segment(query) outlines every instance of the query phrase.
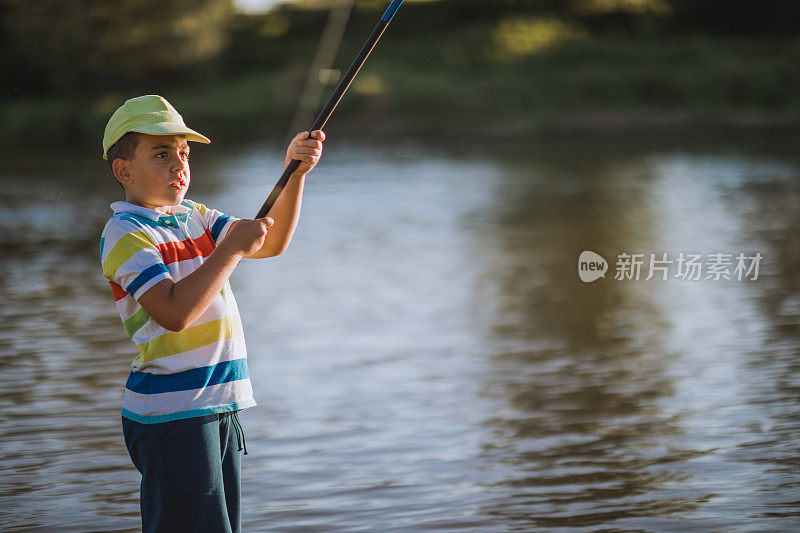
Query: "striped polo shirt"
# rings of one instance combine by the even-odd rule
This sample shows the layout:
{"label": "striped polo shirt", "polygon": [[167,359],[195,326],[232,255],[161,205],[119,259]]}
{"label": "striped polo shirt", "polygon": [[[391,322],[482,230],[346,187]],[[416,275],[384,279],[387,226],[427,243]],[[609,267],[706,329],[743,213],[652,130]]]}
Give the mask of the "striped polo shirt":
{"label": "striped polo shirt", "polygon": [[103,273],[109,283],[126,332],[138,349],[125,386],[122,407],[122,416],[141,423],[156,423],[242,409],[256,405],[249,378],[244,337],[237,304],[228,282],[201,316],[185,330],[173,332],[162,327],[139,305],[138,300],[148,289],[166,278],[177,282],[197,269],[225,236],[236,219],[198,203],[185,199],[170,215],[125,202],[111,203],[114,213],[104,228],[101,240],[101,258]]}

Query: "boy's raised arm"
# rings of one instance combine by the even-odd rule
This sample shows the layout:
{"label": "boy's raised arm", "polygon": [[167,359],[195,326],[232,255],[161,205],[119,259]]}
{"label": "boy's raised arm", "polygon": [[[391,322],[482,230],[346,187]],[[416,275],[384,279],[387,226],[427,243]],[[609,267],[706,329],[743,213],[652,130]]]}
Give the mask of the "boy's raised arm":
{"label": "boy's raised arm", "polygon": [[279,197],[269,214],[276,222],[269,232],[262,248],[246,258],[264,258],[280,255],[288,247],[298,223],[301,209],[305,175],[312,170],[320,159],[325,135],[320,129],[310,132],[303,132],[294,137],[287,150],[284,169],[293,158],[302,162],[294,173]]}

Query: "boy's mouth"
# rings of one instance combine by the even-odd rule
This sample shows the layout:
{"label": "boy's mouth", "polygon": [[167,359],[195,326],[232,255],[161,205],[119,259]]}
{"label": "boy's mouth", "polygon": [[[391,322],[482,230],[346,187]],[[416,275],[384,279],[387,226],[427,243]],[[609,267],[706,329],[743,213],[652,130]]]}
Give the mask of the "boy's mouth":
{"label": "boy's mouth", "polygon": [[178,179],[170,184],[171,187],[178,189],[184,189],[186,186],[186,182],[182,179]]}

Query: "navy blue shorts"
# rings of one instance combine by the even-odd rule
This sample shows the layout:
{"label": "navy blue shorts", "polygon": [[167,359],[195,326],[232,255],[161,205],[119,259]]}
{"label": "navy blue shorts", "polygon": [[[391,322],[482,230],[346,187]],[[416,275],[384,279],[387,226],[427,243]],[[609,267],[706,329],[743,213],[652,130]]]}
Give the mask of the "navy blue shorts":
{"label": "navy blue shorts", "polygon": [[142,475],[140,498],[143,532],[227,532],[236,533],[240,531],[240,454],[244,437],[237,414],[229,412],[154,424],[142,424],[123,417],[122,422],[126,445],[133,463]]}

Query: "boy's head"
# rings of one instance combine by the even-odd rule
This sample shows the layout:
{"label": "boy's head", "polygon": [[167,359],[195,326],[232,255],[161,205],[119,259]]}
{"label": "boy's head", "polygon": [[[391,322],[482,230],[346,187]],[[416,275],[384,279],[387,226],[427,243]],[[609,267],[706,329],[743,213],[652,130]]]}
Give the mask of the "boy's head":
{"label": "boy's head", "polygon": [[112,115],[106,127],[103,142],[103,158],[108,160],[112,172],[125,191],[127,201],[153,208],[178,204],[182,200],[190,181],[188,158],[189,152],[188,141],[210,143],[209,139],[186,126],[181,116],[164,98],[153,94],[128,100]]}

